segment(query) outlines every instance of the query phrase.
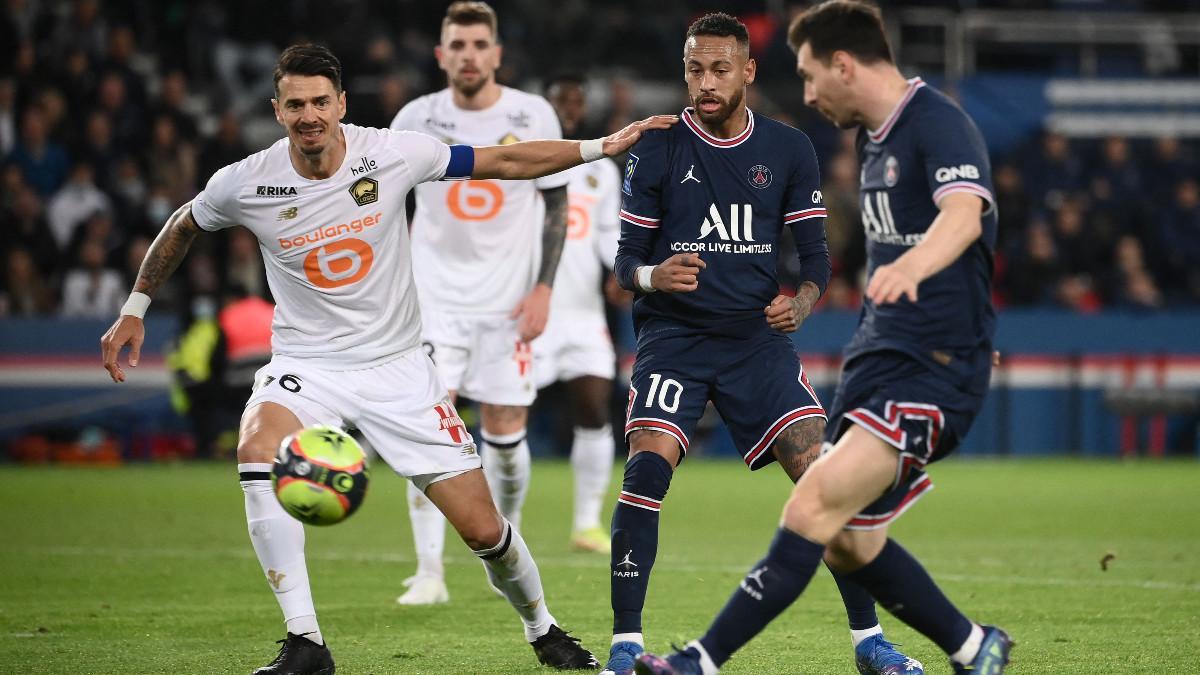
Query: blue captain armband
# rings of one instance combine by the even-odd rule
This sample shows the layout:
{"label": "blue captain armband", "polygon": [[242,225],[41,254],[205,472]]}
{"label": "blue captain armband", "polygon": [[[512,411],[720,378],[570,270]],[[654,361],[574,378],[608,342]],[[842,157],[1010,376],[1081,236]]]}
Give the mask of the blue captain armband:
{"label": "blue captain armband", "polygon": [[467,145],[449,145],[450,155],[443,180],[448,180],[465,179],[470,177],[473,171],[475,158],[474,153],[474,147]]}

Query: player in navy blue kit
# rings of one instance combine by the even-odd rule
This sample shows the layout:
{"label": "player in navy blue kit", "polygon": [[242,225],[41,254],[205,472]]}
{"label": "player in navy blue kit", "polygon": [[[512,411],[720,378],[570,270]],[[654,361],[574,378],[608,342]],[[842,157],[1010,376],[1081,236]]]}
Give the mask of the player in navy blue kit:
{"label": "player in navy blue kit", "polygon": [[[628,674],[643,649],[642,610],[657,549],[659,512],[675,468],[686,454],[694,428],[710,400],[724,419],[747,466],[754,470],[777,460],[794,482],[819,455],[826,414],[807,380],[789,336],[809,315],[829,279],[830,269],[817,159],[809,139],[800,131],[754,113],[745,106],[745,92],[755,73],[746,27],[728,14],[710,14],[696,21],[688,31],[683,57],[691,104],[676,129],[646,136],[631,150],[623,176],[622,233],[614,271],[623,287],[640,292],[633,306],[638,348],[629,397],[625,430],[630,452],[612,522],[611,590],[615,633],[605,673]],[[780,294],[776,273],[781,231],[790,226],[801,265],[801,281],[795,298]],[[840,581],[850,616],[870,616],[870,625],[878,630],[872,597],[852,582]],[[889,660],[902,664],[910,661],[893,650]]]}
{"label": "player in navy blue kit", "polygon": [[906,80],[895,67],[877,7],[853,0],[830,0],[800,15],[789,29],[789,43],[797,53],[797,68],[805,83],[805,102],[843,128],[859,127],[857,147],[862,168],[861,203],[868,253],[868,286],[858,329],[846,350],[842,376],[831,411],[825,454],[802,475],[784,509],[782,523],[766,555],[743,580],[705,635],[667,658],[645,654],[638,658],[637,672],[646,675],[710,675],[798,598],[822,561],[864,587],[890,612],[929,638],[949,656],[955,673],[997,675],[1004,672],[1012,642],[1002,630],[969,621],[944,595],[918,561],[887,535],[888,525],[932,485],[923,468],[955,450],[980,408],[990,380],[994,315],[990,295],[997,222],[986,147],[976,126],[954,102],[917,79]]}

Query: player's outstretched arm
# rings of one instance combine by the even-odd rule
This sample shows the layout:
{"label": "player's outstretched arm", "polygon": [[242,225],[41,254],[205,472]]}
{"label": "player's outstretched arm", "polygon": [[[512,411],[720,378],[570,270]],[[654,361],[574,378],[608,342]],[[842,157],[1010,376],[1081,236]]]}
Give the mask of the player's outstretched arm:
{"label": "player's outstretched arm", "polygon": [[104,365],[114,382],[123,382],[126,376],[117,361],[117,357],[126,344],[130,345],[129,365],[136,367],[140,356],[140,349],[144,340],[144,315],[151,297],[179,265],[195,237],[202,230],[193,219],[189,202],[178,209],[169,219],[151,245],[142,263],[129,300],[122,309],[121,314],[100,340]]}
{"label": "player's outstretched arm", "polygon": [[876,304],[893,303],[907,296],[912,303],[918,300],[918,284],[949,266],[982,234],[981,218],[984,200],[973,194],[962,192],[945,195],[938,204],[940,212],[927,231],[923,240],[892,263],[878,267],[867,284],[866,297]]}
{"label": "player's outstretched arm", "polygon": [[488,178],[518,180],[531,179],[559,172],[585,162],[621,154],[633,146],[645,131],[668,128],[678,121],[678,115],[658,115],[636,122],[604,138],[587,141],[553,140],[534,140],[499,146],[475,147],[474,169],[471,178],[484,179]]}

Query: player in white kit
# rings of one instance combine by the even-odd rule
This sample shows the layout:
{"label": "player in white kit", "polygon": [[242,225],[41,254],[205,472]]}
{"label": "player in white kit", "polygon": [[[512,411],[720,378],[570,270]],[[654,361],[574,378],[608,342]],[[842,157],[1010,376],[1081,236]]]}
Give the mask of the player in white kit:
{"label": "player in white kit", "polygon": [[[573,439],[570,456],[574,477],[574,503],[571,544],[577,550],[610,553],[609,528],[601,527],[600,512],[612,472],[615,446],[610,420],[615,369],[615,353],[606,321],[602,285],[611,293],[623,294],[611,273],[620,234],[620,171],[613,162],[594,162],[567,170],[569,205],[567,239],[555,281],[548,324],[542,335],[533,343],[535,381],[539,390],[559,381],[566,383],[573,426]],[[545,94],[554,108],[566,138],[580,139],[586,113],[583,77],[562,74],[549,82]]]}
{"label": "player in white kit", "polygon": [[288,137],[214,174],[203,192],[171,216],[143,260],[133,292],[117,320],[101,340],[104,365],[115,382],[126,380],[116,356],[130,344],[129,365],[137,366],[150,297],[180,263],[196,234],[241,224],[258,237],[276,307],[273,326],[272,361],[260,371],[242,420],[237,454],[251,542],[287,622],[287,635],[275,660],[255,673],[334,673],[334,663],[319,631],[305,562],[303,525],[286,514],[271,492],[270,465],[283,437],[316,423],[356,426],[394,470],[414,481],[445,514],[467,545],[484,561],[490,579],[516,609],[540,662],[561,669],[594,668],[596,659],[556,625],[545,604],[537,568],[519,533],[497,513],[483,477],[475,448],[419,342],[421,320],[413,287],[403,196],[419,182],[473,178],[529,179],[625,150],[647,129],[670,125],[671,119],[651,118],[604,139],[584,142],[536,141],[501,147],[449,146],[425,135],[343,125],[346,103],[338,60],[324,46],[298,45],[285,50],[276,68],[274,110]]}
{"label": "player in white kit", "polygon": [[[423,313],[423,341],[453,399],[460,393],[480,403],[482,459],[486,477],[501,514],[519,530],[521,510],[530,478],[530,451],[525,439],[528,408],[536,396],[530,342],[544,330],[556,271],[566,233],[567,194],[565,176],[551,175],[532,181],[473,180],[461,183],[427,183],[417,187],[412,229],[415,279]],[[484,2],[454,2],[447,10],[436,55],[450,86],[412,101],[398,113],[390,128],[425,133],[449,142],[473,145],[510,144],[529,138],[561,138],[558,120],[546,99],[498,84],[493,76],[500,62],[495,12]],[[423,605],[449,601],[442,560],[446,519],[419,491],[409,486],[409,510],[418,562],[417,572],[403,583],[409,588],[397,601],[404,605]]]}

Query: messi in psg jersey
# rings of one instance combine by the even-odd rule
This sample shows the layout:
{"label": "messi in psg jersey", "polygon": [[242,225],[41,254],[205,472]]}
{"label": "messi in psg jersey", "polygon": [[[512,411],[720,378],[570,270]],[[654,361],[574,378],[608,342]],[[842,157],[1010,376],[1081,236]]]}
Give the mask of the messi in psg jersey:
{"label": "messi in psg jersey", "polygon": [[989,159],[982,135],[967,114],[948,97],[914,77],[902,101],[877,131],[859,130],[856,144],[861,168],[860,204],[867,243],[868,279],[879,266],[891,263],[920,242],[939,213],[938,202],[945,196],[959,191],[979,196],[986,202],[982,217],[982,234],[951,265],[920,283],[917,303],[903,297],[894,303],[879,306],[864,298],[859,326],[845,353],[847,361],[863,353],[899,350],[940,372],[947,366],[956,375],[978,381],[971,371],[989,366],[995,315],[990,293],[997,220]]}
{"label": "messi in psg jersey", "polygon": [[625,288],[635,288],[634,276],[637,266],[655,265],[678,253],[696,253],[708,265],[698,276],[698,288],[693,292],[640,294],[634,302],[634,319],[639,335],[647,324],[660,320],[710,332],[738,335],[770,330],[762,312],[779,292],[776,270],[782,227],[791,226],[801,264],[802,281],[812,281],[823,293],[831,270],[824,230],[825,208],[821,196],[818,164],[810,139],[800,131],[747,110],[748,125],[739,135],[724,140],[711,135],[694,119],[691,107],[681,113],[681,122],[670,129],[647,132],[631,150],[623,173],[622,232],[615,267],[617,277]]}

